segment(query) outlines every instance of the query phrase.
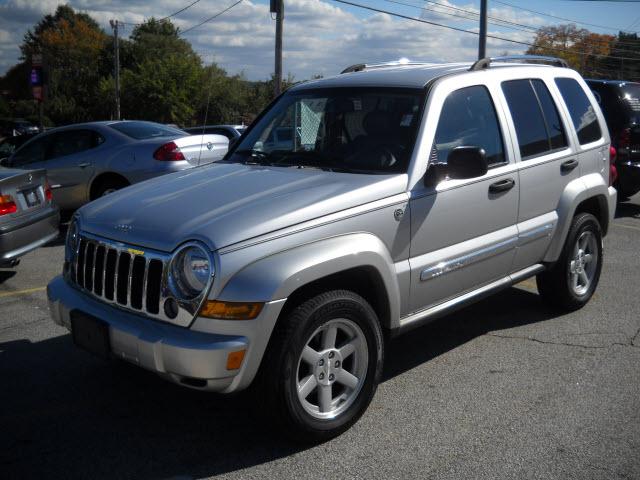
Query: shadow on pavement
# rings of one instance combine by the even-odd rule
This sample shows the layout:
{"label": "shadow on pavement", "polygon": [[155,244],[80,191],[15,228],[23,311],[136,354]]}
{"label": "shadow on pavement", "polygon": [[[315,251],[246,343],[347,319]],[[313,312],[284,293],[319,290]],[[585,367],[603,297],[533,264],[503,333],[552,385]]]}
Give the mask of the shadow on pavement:
{"label": "shadow on pavement", "polygon": [[617,205],[615,216],[615,218],[636,218],[640,219],[640,205],[636,203],[628,202],[622,202]]}
{"label": "shadow on pavement", "polygon": [[0,284],[1,284],[10,279],[16,275],[16,271],[14,270],[0,270]]}
{"label": "shadow on pavement", "polygon": [[[291,444],[250,418],[248,403],[261,401],[247,395],[219,396],[177,387],[141,369],[117,362],[105,363],[74,347],[68,334],[35,343],[23,339],[0,343],[0,432],[0,470],[5,478],[150,478],[193,477],[198,478],[241,469],[268,462],[304,450],[304,446]],[[498,330],[545,320],[552,317],[536,294],[512,288],[486,300],[389,342],[384,380],[388,380],[492,330]]]}

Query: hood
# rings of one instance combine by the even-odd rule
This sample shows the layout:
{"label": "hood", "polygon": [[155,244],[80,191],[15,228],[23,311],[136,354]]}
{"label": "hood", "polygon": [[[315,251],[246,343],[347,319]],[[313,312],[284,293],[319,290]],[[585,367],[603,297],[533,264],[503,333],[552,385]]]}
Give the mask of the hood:
{"label": "hood", "polygon": [[186,240],[202,240],[213,250],[300,223],[373,201],[404,192],[407,184],[407,175],[372,175],[326,172],[320,170],[219,163],[156,178],[127,188],[85,205],[79,211],[82,230],[111,239],[162,251],[171,251]]}

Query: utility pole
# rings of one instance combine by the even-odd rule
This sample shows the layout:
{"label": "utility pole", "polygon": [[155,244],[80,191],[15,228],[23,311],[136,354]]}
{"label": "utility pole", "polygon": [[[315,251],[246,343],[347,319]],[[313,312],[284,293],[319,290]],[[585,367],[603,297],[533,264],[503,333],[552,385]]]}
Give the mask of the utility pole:
{"label": "utility pole", "polygon": [[110,20],[110,24],[114,32],[114,66],[115,88],[115,114],[116,120],[120,120],[120,82],[119,47],[119,43],[118,32],[119,24],[118,20]]}
{"label": "utility pole", "polygon": [[487,0],[481,0],[480,15],[479,40],[478,59],[486,58],[486,50],[487,28]]}
{"label": "utility pole", "polygon": [[275,50],[275,76],[274,80],[275,86],[274,90],[275,96],[280,95],[282,87],[282,49],[283,31],[284,9],[284,0],[271,0],[270,4],[271,6],[270,11],[276,14],[276,27]]}

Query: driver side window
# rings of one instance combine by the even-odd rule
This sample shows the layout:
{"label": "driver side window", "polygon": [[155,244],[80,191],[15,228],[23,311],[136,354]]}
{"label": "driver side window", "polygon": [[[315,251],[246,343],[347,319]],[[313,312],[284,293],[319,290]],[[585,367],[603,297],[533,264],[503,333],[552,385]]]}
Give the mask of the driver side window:
{"label": "driver side window", "polygon": [[450,93],[443,105],[431,153],[430,163],[446,163],[448,155],[455,147],[464,146],[472,146],[484,149],[489,167],[500,164],[505,163],[506,159],[504,152],[503,141],[494,105],[487,88],[483,86],[478,85],[460,89]]}

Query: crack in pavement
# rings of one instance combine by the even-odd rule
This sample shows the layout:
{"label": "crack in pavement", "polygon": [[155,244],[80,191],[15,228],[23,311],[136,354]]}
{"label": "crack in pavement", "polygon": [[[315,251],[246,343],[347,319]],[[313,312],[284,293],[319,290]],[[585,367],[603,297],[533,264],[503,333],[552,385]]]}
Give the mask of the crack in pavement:
{"label": "crack in pavement", "polygon": [[[581,344],[566,342],[560,342],[543,340],[533,337],[528,337],[513,335],[502,335],[494,333],[488,333],[485,335],[500,338],[513,339],[529,341],[542,344],[554,345],[572,347],[587,349],[607,349],[613,346],[624,346],[638,348],[640,347],[634,344],[635,337],[629,340],[628,343],[614,342],[607,345],[597,345],[599,346]],[[640,329],[636,335],[640,334]]]}

